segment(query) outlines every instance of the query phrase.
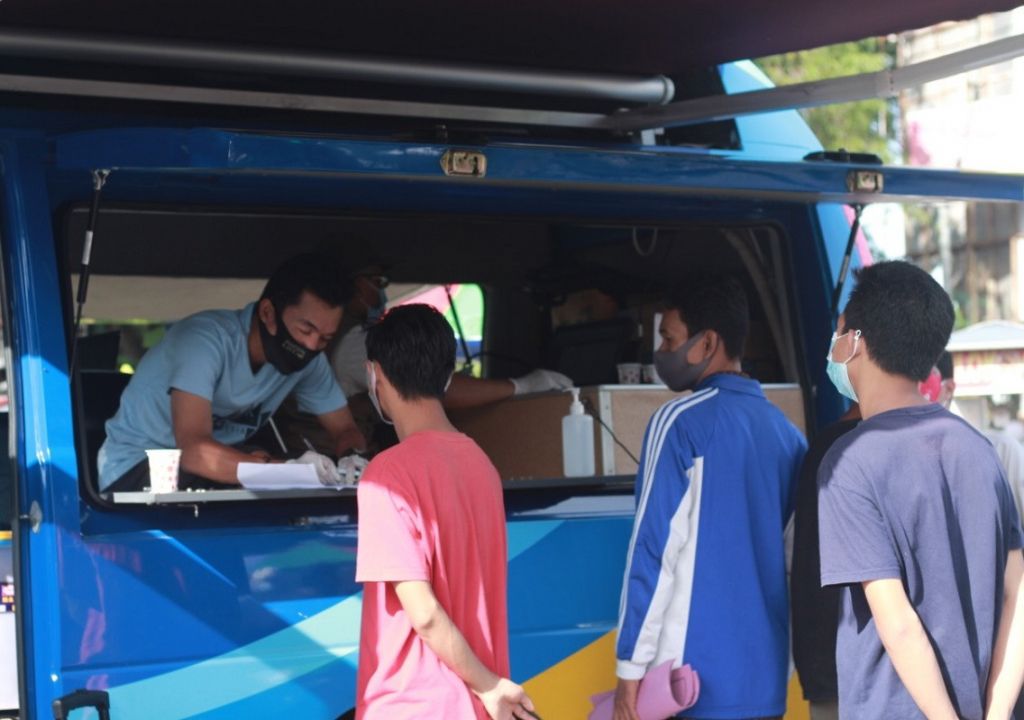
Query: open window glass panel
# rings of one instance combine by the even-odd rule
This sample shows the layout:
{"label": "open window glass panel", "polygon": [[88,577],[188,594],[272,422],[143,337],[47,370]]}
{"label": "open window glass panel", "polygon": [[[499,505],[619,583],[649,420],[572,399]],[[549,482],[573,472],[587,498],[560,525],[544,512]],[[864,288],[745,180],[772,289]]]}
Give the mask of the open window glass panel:
{"label": "open window glass panel", "polygon": [[[541,368],[559,372],[580,387],[595,422],[595,477],[631,481],[647,418],[672,395],[648,373],[627,384],[619,383],[619,364],[650,365],[661,298],[678,278],[692,272],[731,273],[740,278],[750,298],[753,320],[744,361],[745,369],[768,387],[775,387],[802,428],[804,413],[784,232],[774,224],[609,225],[509,218],[411,217],[360,217],[106,206],[102,232],[93,249],[92,275],[79,348],[83,417],[82,449],[93,468],[106,421],[117,411],[121,393],[137,364],[170,324],[195,312],[213,308],[240,308],[258,298],[266,279],[280,262],[300,251],[319,251],[331,255],[350,273],[366,268],[387,277],[387,304],[424,300],[444,311],[458,337],[459,366],[473,383],[469,402],[455,403],[450,412],[457,425],[483,445],[508,483],[564,482],[560,420],[569,411],[570,394],[547,387],[513,396],[514,384],[508,381]],[[364,386],[350,392],[349,405],[381,449],[391,442],[365,396],[365,378],[353,378]],[[73,271],[86,209],[71,210],[66,223],[70,288],[78,281]],[[303,440],[318,441],[312,429],[295,434],[280,412],[275,416],[288,455],[301,453]],[[278,455],[278,439],[271,434],[259,439]],[[353,306],[349,324],[356,329],[364,320]]]}
{"label": "open window glass panel", "polygon": [[[784,230],[772,224],[615,225],[558,223],[547,227],[554,258],[524,286],[489,287],[484,352],[485,368],[509,375],[540,366],[562,373],[581,389],[581,401],[594,421],[594,478],[581,481],[632,484],[646,424],[659,406],[679,396],[660,383],[653,371],[653,353],[657,344],[658,316],[668,291],[696,275],[731,275],[739,279],[749,299],[751,327],[743,357],[743,370],[763,384],[770,399],[784,409],[798,427],[805,428],[804,396],[792,315]],[[565,392],[522,395],[501,403],[468,409],[454,415],[456,422],[481,443],[509,484],[526,487],[542,482],[582,482],[565,477],[561,422],[570,411],[571,397]],[[539,316],[544,333],[527,341],[522,329]]]}

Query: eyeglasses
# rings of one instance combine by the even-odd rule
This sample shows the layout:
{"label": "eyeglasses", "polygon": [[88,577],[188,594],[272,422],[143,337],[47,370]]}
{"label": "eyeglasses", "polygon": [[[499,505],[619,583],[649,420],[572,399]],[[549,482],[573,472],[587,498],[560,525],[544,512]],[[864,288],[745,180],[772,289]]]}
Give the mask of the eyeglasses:
{"label": "eyeglasses", "polygon": [[388,287],[390,283],[388,276],[377,274],[367,274],[359,276],[370,281],[377,289],[384,289]]}

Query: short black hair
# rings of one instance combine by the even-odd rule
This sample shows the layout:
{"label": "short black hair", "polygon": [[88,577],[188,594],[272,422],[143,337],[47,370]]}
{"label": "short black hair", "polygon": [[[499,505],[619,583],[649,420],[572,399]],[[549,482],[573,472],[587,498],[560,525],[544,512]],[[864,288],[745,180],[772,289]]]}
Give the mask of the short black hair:
{"label": "short black hair", "polygon": [[935,366],[939,370],[942,380],[950,380],[954,378],[954,372],[953,359],[951,353],[944,350],[937,361]]}
{"label": "short black hair", "polygon": [[328,255],[316,253],[308,253],[295,256],[286,261],[275,270],[263,290],[260,299],[270,299],[276,310],[280,312],[286,307],[297,304],[303,293],[308,291],[331,307],[342,307],[350,300],[352,292],[352,282],[336,260]]}
{"label": "short black hair", "polygon": [[422,398],[443,398],[448,381],[454,371],[456,347],[454,332],[445,317],[433,307],[425,304],[410,304],[396,307],[388,311],[379,322],[368,329],[366,337],[367,359],[379,363],[388,379],[405,401]]}
{"label": "short black hair", "polygon": [[860,330],[868,346],[870,358],[885,372],[919,381],[927,378],[948,342],[954,323],[954,309],[948,294],[927,272],[905,261],[889,261],[862,268],[855,273],[856,283],[844,312],[846,330]]}
{"label": "short black hair", "polygon": [[746,294],[740,282],[734,276],[708,276],[680,281],[668,294],[665,304],[668,309],[674,309],[678,311],[691,337],[705,330],[714,330],[723,340],[727,355],[732,359],[742,358],[749,327],[749,312]]}

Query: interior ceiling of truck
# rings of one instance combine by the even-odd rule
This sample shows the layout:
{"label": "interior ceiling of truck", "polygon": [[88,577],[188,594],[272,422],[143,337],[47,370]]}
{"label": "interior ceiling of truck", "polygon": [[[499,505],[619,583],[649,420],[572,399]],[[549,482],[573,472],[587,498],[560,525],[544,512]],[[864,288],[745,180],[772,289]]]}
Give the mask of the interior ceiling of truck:
{"label": "interior ceiling of truck", "polygon": [[589,0],[585,3],[520,0],[514,3],[483,3],[478,0],[377,0],[373,3],[258,0],[239,3],[234,0],[109,0],[71,3],[64,0],[5,0],[0,6],[0,27],[109,35],[128,35],[230,45],[245,44],[297,50],[579,70],[596,72],[673,74],[730,61],[881,35],[1013,8],[1020,0],[859,0],[855,2],[823,2],[819,0],[644,0]]}
{"label": "interior ceiling of truck", "polygon": [[[655,229],[651,226],[595,225],[502,219],[492,220],[445,217],[356,217],[212,211],[176,212],[154,208],[105,207],[92,248],[92,271],[99,276],[137,278],[147,294],[157,291],[152,278],[221,280],[228,270],[232,279],[262,282],[278,264],[298,252],[321,252],[336,258],[342,266],[352,270],[373,265],[382,268],[394,282],[410,284],[473,283],[514,288],[529,288],[543,295],[555,295],[583,287],[601,287],[612,293],[654,291],[683,272],[698,269],[706,273],[741,270],[719,226],[693,224]],[[70,210],[62,223],[69,268],[77,267],[88,212],[81,205]],[[227,268],[224,257],[232,258]]]}

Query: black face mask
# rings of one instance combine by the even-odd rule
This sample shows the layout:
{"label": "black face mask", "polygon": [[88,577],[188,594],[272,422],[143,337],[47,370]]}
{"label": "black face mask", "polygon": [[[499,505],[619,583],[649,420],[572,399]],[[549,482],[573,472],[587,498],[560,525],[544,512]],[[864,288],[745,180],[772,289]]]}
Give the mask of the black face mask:
{"label": "black face mask", "polygon": [[275,306],[274,310],[277,329],[277,335],[271,335],[262,318],[258,318],[259,330],[265,356],[268,362],[279,372],[286,375],[300,371],[308,365],[320,352],[308,349],[295,340],[287,330],[280,313]]}

